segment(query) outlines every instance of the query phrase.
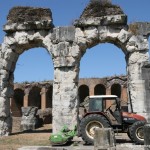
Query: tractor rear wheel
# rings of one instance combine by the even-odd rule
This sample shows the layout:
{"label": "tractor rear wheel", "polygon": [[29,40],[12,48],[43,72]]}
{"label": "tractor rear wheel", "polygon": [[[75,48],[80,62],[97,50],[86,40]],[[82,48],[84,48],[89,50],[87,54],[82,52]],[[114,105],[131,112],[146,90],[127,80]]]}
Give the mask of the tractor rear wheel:
{"label": "tractor rear wheel", "polygon": [[139,144],[143,145],[144,143],[144,128],[143,128],[145,124],[145,122],[143,121],[139,121],[135,122],[131,127],[130,125],[129,132],[131,140],[137,144]]}
{"label": "tractor rear wheel", "polygon": [[82,138],[86,143],[87,144],[92,144],[93,146],[94,142],[94,138],[95,130],[97,128],[109,128],[110,126],[109,122],[104,116],[97,114],[92,114],[90,115],[89,115],[82,119],[80,125],[80,131]]}

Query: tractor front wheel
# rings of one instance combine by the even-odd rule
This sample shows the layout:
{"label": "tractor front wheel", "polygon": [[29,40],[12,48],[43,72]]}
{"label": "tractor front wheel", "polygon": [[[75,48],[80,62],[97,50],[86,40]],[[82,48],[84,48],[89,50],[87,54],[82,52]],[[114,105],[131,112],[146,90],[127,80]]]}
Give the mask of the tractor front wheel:
{"label": "tractor front wheel", "polygon": [[95,130],[97,128],[109,128],[110,126],[109,122],[108,121],[104,116],[97,114],[93,114],[89,115],[82,119],[80,125],[80,131],[82,138],[86,143],[87,144],[92,144],[93,146],[94,142],[94,138]]}
{"label": "tractor front wheel", "polygon": [[131,139],[130,133],[128,129],[127,134],[130,139]]}
{"label": "tractor front wheel", "polygon": [[139,121],[135,122],[131,127],[130,125],[129,132],[129,133],[131,140],[137,144],[139,144],[143,145],[144,143],[144,128],[143,128],[145,124],[145,122],[143,121]]}

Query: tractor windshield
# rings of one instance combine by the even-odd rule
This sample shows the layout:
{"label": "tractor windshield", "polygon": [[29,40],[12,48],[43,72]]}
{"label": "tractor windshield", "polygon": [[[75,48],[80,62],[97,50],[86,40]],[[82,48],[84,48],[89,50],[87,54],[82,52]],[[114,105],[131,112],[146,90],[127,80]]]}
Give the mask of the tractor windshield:
{"label": "tractor windshield", "polygon": [[90,99],[89,108],[90,113],[91,112],[96,111],[100,111],[100,113],[103,109],[102,102],[102,98],[92,98]]}
{"label": "tractor windshield", "polygon": [[114,98],[108,97],[96,97],[94,98],[90,98],[89,103],[89,112],[97,111],[101,112],[105,112],[104,111],[108,110],[108,108],[112,109],[113,112],[116,108],[117,106],[118,108],[116,98],[112,97]]}

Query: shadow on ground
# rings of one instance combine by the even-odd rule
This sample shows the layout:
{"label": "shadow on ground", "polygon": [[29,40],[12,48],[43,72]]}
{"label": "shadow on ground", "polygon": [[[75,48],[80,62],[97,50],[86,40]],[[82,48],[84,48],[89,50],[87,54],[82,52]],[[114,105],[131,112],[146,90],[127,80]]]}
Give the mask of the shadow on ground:
{"label": "shadow on ground", "polygon": [[20,132],[22,131],[11,133],[11,135],[16,135],[28,133],[30,134],[35,133],[52,133],[52,129],[45,129],[41,130],[28,130],[24,131]]}

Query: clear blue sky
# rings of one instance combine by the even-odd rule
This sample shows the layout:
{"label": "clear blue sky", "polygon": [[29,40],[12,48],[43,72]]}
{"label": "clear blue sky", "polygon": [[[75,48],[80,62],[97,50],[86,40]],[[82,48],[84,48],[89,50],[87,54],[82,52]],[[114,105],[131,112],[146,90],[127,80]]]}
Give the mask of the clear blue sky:
{"label": "clear blue sky", "polygon": [[[3,31],[3,26],[6,22],[7,15],[10,9],[15,6],[28,6],[51,8],[53,15],[54,26],[67,26],[71,25],[72,21],[78,18],[90,0],[2,0],[0,3],[0,43],[3,43],[3,38],[5,34]],[[81,61],[80,74],[80,78],[89,77],[102,77],[115,75],[126,74],[126,66],[125,62],[124,55],[120,49],[115,46],[111,44],[100,44],[92,49],[88,49]],[[15,82],[32,81],[41,81],[46,80],[53,79],[53,70],[54,72],[52,61],[46,50],[42,48],[31,49],[25,52],[20,56],[16,66],[15,75]],[[139,21],[143,21],[150,22],[150,0],[112,0],[112,3],[120,5],[124,12],[124,13],[128,15],[128,23]]]}

